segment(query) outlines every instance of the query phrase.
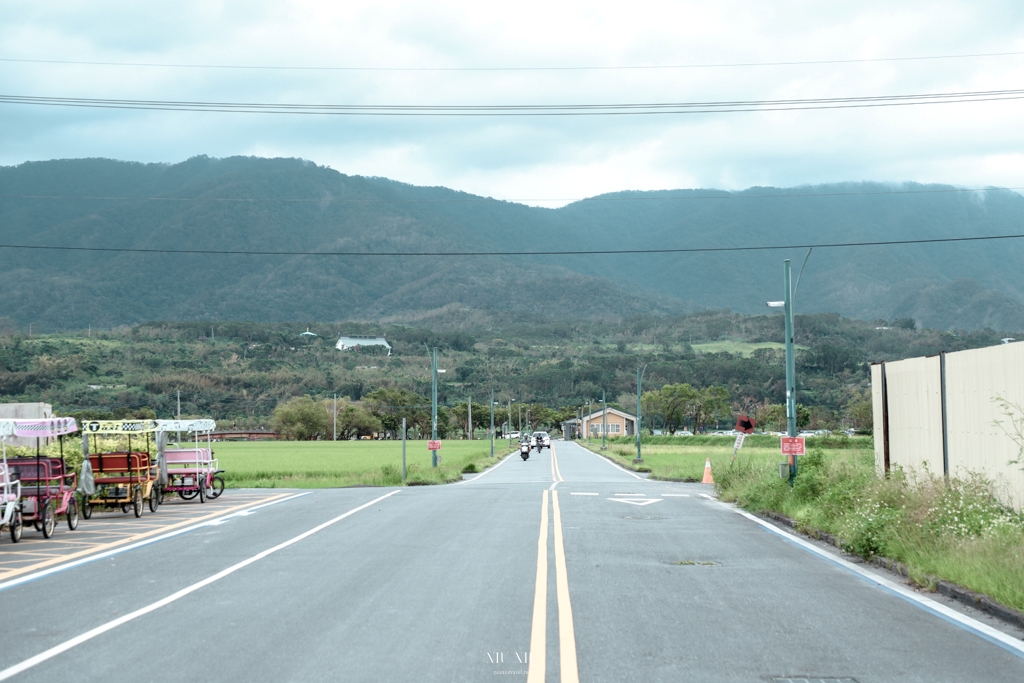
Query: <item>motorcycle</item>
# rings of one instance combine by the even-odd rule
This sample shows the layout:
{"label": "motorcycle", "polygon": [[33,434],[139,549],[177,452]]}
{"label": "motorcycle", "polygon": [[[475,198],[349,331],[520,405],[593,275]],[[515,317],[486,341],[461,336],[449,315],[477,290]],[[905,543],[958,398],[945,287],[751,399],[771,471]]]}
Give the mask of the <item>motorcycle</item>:
{"label": "motorcycle", "polygon": [[520,445],[520,455],[524,461],[528,459],[530,454],[531,447],[528,442],[525,442]]}

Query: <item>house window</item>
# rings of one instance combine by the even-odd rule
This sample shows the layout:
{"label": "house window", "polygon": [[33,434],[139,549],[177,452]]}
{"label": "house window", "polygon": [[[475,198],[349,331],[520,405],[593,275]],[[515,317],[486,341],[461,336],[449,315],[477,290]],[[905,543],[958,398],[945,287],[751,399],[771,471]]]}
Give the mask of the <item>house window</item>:
{"label": "house window", "polygon": [[608,425],[609,433],[616,434],[621,433],[621,425],[617,423],[613,423]]}

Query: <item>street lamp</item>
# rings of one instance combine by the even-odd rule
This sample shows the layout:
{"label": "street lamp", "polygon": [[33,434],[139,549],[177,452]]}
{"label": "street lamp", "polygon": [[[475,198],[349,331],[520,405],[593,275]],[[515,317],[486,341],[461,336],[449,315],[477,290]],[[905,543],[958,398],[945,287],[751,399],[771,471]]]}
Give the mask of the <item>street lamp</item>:
{"label": "street lamp", "polygon": [[641,435],[642,417],[641,397],[642,389],[642,380],[646,370],[647,364],[642,369],[638,368],[637,373],[636,426],[636,440],[637,454],[634,463],[638,464],[643,462],[642,457]]}
{"label": "street lamp", "polygon": [[[784,308],[785,326],[786,382],[786,400],[787,434],[791,437],[797,436],[797,427],[795,401],[795,368],[794,335],[791,266],[791,261],[787,258],[784,262],[784,300],[767,302],[769,308]],[[791,486],[797,473],[797,456],[791,456],[789,482]]]}
{"label": "street lamp", "polygon": [[495,404],[493,387],[491,391],[490,410],[490,454],[492,459],[495,454],[495,447],[494,445],[495,439],[494,408]]}
{"label": "street lamp", "polygon": [[[432,356],[432,384],[431,439],[436,442],[437,439],[437,383],[438,367],[437,348],[434,346]],[[438,466],[436,450],[432,450],[432,467],[436,468]]]}
{"label": "street lamp", "polygon": [[605,392],[603,389],[602,394],[602,444],[601,449],[606,450],[607,422],[607,407],[605,397]]}

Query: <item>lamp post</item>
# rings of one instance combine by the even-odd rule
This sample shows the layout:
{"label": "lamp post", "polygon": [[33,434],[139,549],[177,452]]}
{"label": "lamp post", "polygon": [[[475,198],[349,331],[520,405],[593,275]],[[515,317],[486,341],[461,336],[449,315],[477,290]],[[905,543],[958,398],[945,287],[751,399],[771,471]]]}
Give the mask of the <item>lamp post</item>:
{"label": "lamp post", "polygon": [[491,391],[490,410],[490,454],[492,459],[495,454],[495,447],[494,445],[495,439],[494,408],[495,404],[493,387]]}
{"label": "lamp post", "polygon": [[[768,301],[767,305],[772,308],[784,308],[785,328],[786,384],[786,400],[787,434],[792,437],[798,434],[797,429],[795,393],[795,361],[794,344],[793,297],[790,259],[785,259],[784,264],[784,301]],[[793,455],[791,458],[789,482],[791,486],[797,473],[797,456]]]}
{"label": "lamp post", "polygon": [[[432,386],[431,431],[431,439],[437,441],[437,381],[438,369],[437,348],[434,346],[432,357]],[[436,468],[438,466],[436,450],[432,450],[431,455],[432,467]]]}
{"label": "lamp post", "polygon": [[515,400],[510,398],[508,401],[508,407],[507,420],[509,440],[509,445],[511,449],[512,444],[511,411],[511,402]]}
{"label": "lamp post", "polygon": [[647,364],[642,369],[638,368],[637,373],[636,426],[636,442],[637,454],[634,463],[642,463],[642,441],[641,437],[642,427],[642,409],[641,405],[642,385],[642,380],[646,370]]}
{"label": "lamp post", "polygon": [[588,444],[591,442],[592,430],[589,426],[590,423],[592,423],[592,400],[588,398],[588,421],[587,438]]}
{"label": "lamp post", "polygon": [[606,450],[607,420],[607,407],[605,397],[605,392],[603,389],[602,394],[602,444],[601,449]]}

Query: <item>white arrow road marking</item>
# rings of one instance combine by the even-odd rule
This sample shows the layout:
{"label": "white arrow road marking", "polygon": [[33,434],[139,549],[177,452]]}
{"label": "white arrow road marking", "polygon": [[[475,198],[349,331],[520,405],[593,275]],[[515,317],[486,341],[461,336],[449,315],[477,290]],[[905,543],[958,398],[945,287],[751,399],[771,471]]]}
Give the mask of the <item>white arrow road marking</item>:
{"label": "white arrow road marking", "polygon": [[661,502],[661,499],[641,499],[619,498],[609,498],[606,500],[610,500],[616,502],[626,503],[641,506],[648,505],[652,503]]}

